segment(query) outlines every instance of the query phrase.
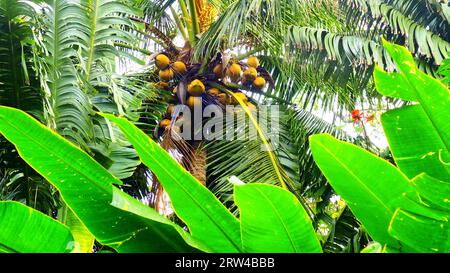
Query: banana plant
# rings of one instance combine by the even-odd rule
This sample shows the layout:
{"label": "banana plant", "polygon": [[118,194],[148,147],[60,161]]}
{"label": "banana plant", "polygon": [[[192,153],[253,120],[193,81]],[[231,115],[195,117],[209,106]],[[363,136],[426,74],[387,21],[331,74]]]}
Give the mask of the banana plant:
{"label": "banana plant", "polygon": [[[143,162],[152,170],[169,194],[178,217],[186,224],[186,230],[161,215],[155,210],[141,203],[114,186],[122,183],[86,153],[21,110],[0,106],[0,131],[6,139],[15,145],[21,157],[41,175],[57,188],[66,204],[74,214],[98,241],[121,252],[321,252],[321,248],[308,215],[296,197],[288,191],[276,186],[261,184],[249,184],[237,183],[234,190],[235,199],[240,211],[240,219],[232,215],[213,194],[182,167],[161,147],[129,121],[109,114],[101,115],[115,123],[133,145]],[[22,205],[4,205],[0,203],[2,226],[8,227],[0,229],[0,245],[2,250],[10,252],[16,251],[33,252],[49,251],[54,252],[79,250],[74,230]],[[35,221],[44,221],[58,232],[58,237],[53,238],[55,246],[51,248],[20,247],[27,245],[27,241],[41,238],[44,243],[48,236],[46,226],[32,226],[34,222],[29,221],[30,214],[42,218]],[[12,227],[21,226],[25,221],[30,224],[20,228],[27,236],[17,238],[11,233]],[[4,217],[13,213],[16,217]]]}
{"label": "banana plant", "polygon": [[0,253],[5,252],[39,252],[43,253],[70,252],[76,250],[76,244],[69,229],[59,222],[40,212],[15,201],[4,201],[0,203]]}
{"label": "banana plant", "polygon": [[374,78],[378,92],[386,96],[413,102],[414,104],[388,111],[382,115],[381,120],[396,166],[352,144],[337,140],[329,135],[314,135],[310,139],[314,159],[335,190],[344,198],[355,215],[363,224],[373,239],[383,245],[384,252],[450,252],[450,226],[448,222],[450,214],[450,126],[448,122],[450,118],[450,90],[442,83],[418,69],[411,54],[406,48],[383,41],[383,45],[396,64],[397,72],[388,73],[379,67],[375,68]]}

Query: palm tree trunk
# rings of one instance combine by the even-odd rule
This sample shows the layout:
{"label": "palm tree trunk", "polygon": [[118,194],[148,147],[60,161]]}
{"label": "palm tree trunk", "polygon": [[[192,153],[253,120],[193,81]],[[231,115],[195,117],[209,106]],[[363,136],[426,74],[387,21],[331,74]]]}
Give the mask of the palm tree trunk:
{"label": "palm tree trunk", "polygon": [[201,146],[201,142],[195,142],[193,146],[194,163],[191,168],[190,173],[201,183],[206,186],[206,159],[207,157],[206,152]]}

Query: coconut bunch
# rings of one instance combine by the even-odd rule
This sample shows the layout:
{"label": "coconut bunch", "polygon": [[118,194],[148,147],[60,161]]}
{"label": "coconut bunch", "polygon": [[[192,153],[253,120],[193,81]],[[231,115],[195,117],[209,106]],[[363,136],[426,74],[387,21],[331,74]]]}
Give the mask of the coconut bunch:
{"label": "coconut bunch", "polygon": [[167,55],[160,53],[155,58],[155,64],[159,71],[158,74],[160,80],[157,84],[158,87],[165,90],[169,90],[172,81],[176,76],[180,76],[187,72],[187,67],[185,63],[181,61],[172,62]]}
{"label": "coconut bunch", "polygon": [[[159,70],[159,86],[166,90],[173,86],[172,96],[169,101],[169,105],[163,119],[159,124],[159,128],[156,134],[160,135],[172,128],[176,133],[180,130],[176,123],[181,117],[173,117],[178,113],[173,113],[176,105],[183,104],[192,109],[196,108],[200,108],[205,104],[213,103],[221,106],[230,105],[240,105],[239,100],[241,101],[252,111],[256,110],[256,106],[250,102],[247,96],[237,88],[227,84],[231,83],[240,84],[261,90],[266,86],[266,81],[259,71],[265,71],[261,68],[259,69],[259,61],[257,57],[249,57],[246,63],[241,63],[233,60],[223,67],[222,63],[216,63],[212,69],[205,73],[199,73],[199,65],[194,64],[189,67],[189,72],[186,65],[180,61],[171,62],[169,58],[164,54],[160,54],[155,57],[155,64]],[[223,92],[226,88],[230,92]],[[220,86],[224,86],[223,90]]]}
{"label": "coconut bunch", "polygon": [[250,56],[247,61],[246,64],[242,64],[236,61],[231,61],[225,68],[221,62],[214,66],[213,72],[219,79],[228,80],[231,82],[240,84],[247,86],[253,87],[259,90],[263,89],[266,85],[266,79],[262,76],[258,70],[259,66],[259,61],[257,57],[253,56]]}
{"label": "coconut bunch", "polygon": [[[252,56],[248,58],[247,63],[241,63],[237,61],[233,60],[224,66],[221,62],[215,65],[212,71],[218,81],[227,85],[228,82],[239,84],[260,90],[266,86],[266,80],[262,76],[258,70],[259,66],[259,61],[257,57]],[[228,93],[222,92],[216,88],[212,88],[207,91],[207,95],[214,97],[221,105],[239,105],[239,103],[235,96],[239,98],[242,101],[252,110],[257,108],[250,102],[245,94],[238,90],[234,90],[234,96],[230,96]],[[236,88],[228,88],[232,90]]]}
{"label": "coconut bunch", "polygon": [[[172,62],[166,54],[160,52],[155,58],[155,64],[158,70],[159,81],[156,85],[160,88],[164,90],[170,90],[171,86],[176,84],[175,79],[180,77],[187,72],[187,66],[184,62],[180,61],[176,61]],[[172,95],[169,100],[169,104],[164,115],[162,120],[159,122],[157,130],[155,132],[155,136],[159,136],[166,131],[170,131],[179,132],[180,128],[174,124],[172,126],[172,117],[175,107],[178,102],[176,96]]]}

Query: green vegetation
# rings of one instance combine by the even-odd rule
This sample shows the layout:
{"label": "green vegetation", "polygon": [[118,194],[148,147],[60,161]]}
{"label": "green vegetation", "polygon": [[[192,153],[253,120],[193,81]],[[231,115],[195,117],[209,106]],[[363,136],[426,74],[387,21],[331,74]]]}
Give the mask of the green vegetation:
{"label": "green vegetation", "polygon": [[[429,0],[128,0],[0,0],[0,252],[362,252],[450,252],[449,226],[450,204],[450,57],[450,7],[441,1]],[[228,116],[223,119],[204,114],[199,120],[185,111],[215,109]],[[220,131],[207,126],[230,116],[235,119]]]}
{"label": "green vegetation", "polygon": [[[344,198],[355,215],[364,225],[373,239],[386,246],[385,251],[418,252],[449,252],[450,244],[448,218],[450,214],[448,194],[450,193],[450,149],[450,128],[448,122],[450,115],[450,90],[441,83],[417,69],[411,54],[403,47],[386,43],[385,46],[397,65],[399,72],[387,73],[377,67],[374,74],[376,86],[380,93],[394,97],[417,102],[419,103],[384,112],[381,119],[397,167],[386,161],[354,145],[337,140],[329,135],[315,135],[310,138],[312,151],[316,162],[336,191]],[[359,161],[365,164],[354,164]]]}

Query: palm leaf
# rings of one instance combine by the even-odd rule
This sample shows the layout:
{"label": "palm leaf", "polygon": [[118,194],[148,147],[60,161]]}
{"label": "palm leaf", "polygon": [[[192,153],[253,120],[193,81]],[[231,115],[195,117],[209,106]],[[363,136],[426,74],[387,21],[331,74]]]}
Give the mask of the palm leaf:
{"label": "palm leaf", "polygon": [[36,67],[41,83],[41,87],[45,95],[44,114],[47,125],[57,131],[70,140],[87,148],[86,143],[93,136],[93,126],[90,116],[92,110],[86,94],[79,88],[76,70],[72,60],[78,56],[74,46],[83,46],[79,43],[85,39],[83,24],[86,16],[81,6],[74,1],[62,0],[48,0],[42,10],[42,14],[39,18],[39,25],[38,30],[35,34],[35,41],[40,46],[36,48]]}
{"label": "palm leaf", "polygon": [[136,2],[136,6],[143,10],[144,14],[144,20],[150,23],[151,25],[160,30],[164,33],[170,33],[174,28],[175,24],[172,18],[167,11],[169,7],[173,5],[177,1],[173,0],[141,0]]}
{"label": "palm leaf", "polygon": [[[410,0],[384,0],[377,3],[388,5],[408,18],[423,26],[427,26],[430,31],[442,37],[446,40],[449,40],[449,35],[450,28],[448,17],[448,6],[446,10],[445,3],[434,0],[422,0],[418,1]],[[374,5],[378,2],[372,1],[351,0],[349,1],[339,0],[340,4],[346,13],[346,17],[353,26],[358,26],[364,21],[375,27],[378,23],[381,25],[377,26],[381,29],[382,22],[373,23],[380,18],[370,11],[372,5]],[[384,31],[390,32],[389,28]]]}
{"label": "palm leaf", "polygon": [[40,93],[38,89],[38,82],[31,70],[31,62],[30,64],[31,51],[29,42],[32,35],[29,25],[20,18],[26,16],[33,16],[33,8],[24,2],[0,0],[0,5],[0,100],[0,104],[18,108],[26,111],[41,119],[42,119],[42,101]]}
{"label": "palm leaf", "polygon": [[[268,128],[269,122],[276,123],[279,118],[279,112],[270,111],[265,114],[260,113],[258,117],[258,127],[265,136],[265,140],[257,136],[258,133],[253,129],[254,124],[248,118],[242,109],[236,114],[233,126],[226,126],[225,130],[220,132],[215,132],[218,134],[223,134],[223,139],[207,142],[205,146],[207,157],[207,185],[223,202],[228,203],[232,201],[232,190],[233,186],[227,179],[232,176],[237,176],[241,180],[247,183],[253,183],[255,182],[286,186],[295,192],[295,183],[284,169],[279,157],[284,148],[277,140],[278,128]],[[224,138],[229,135],[233,135],[235,139],[231,140]],[[231,209],[235,208],[234,204],[230,203]],[[270,149],[264,148],[270,144]]]}
{"label": "palm leaf", "polygon": [[220,50],[228,48],[233,48],[240,44],[242,46],[242,40],[248,41],[247,45],[257,45],[261,48],[266,48],[279,53],[283,45],[283,34],[286,26],[295,22],[295,15],[299,13],[301,1],[284,1],[278,0],[274,1],[258,0],[247,1],[243,0],[237,1],[217,1],[213,3],[218,10],[219,17],[201,37],[197,45],[194,56],[195,60],[208,60],[216,54]]}
{"label": "palm leaf", "polygon": [[132,23],[128,16],[137,16],[137,12],[119,0],[83,0],[82,4],[87,14],[87,20],[84,25],[87,38],[84,45],[82,53],[82,64],[84,64],[82,74],[87,83],[94,86],[98,85],[102,86],[111,82],[111,75],[115,68],[115,57],[121,54],[114,46],[114,42],[133,44],[134,37],[128,32],[121,29],[127,27],[132,27]]}
{"label": "palm leaf", "polygon": [[410,51],[421,55],[431,59],[433,63],[439,65],[445,57],[450,45],[449,43],[450,39],[449,33],[450,29],[449,22],[439,15],[439,10],[444,10],[438,5],[433,5],[429,3],[433,1],[413,1],[409,0],[405,1],[393,0],[351,0],[349,1],[340,1],[343,9],[347,11],[349,23],[363,31],[365,30],[364,25],[369,25],[370,35],[378,35],[385,34],[390,41],[400,42],[396,39],[401,38]]}
{"label": "palm leaf", "polygon": [[314,161],[310,150],[308,138],[312,135],[322,133],[329,133],[342,140],[354,142],[357,141],[342,130],[337,128],[332,124],[325,121],[319,117],[307,111],[298,108],[289,110],[285,123],[284,121],[288,140],[283,143],[288,143],[295,147],[290,150],[294,153],[292,156],[298,164],[297,174],[299,178],[300,188],[301,193],[304,194],[313,193],[320,189],[326,183],[326,179],[321,173]]}

